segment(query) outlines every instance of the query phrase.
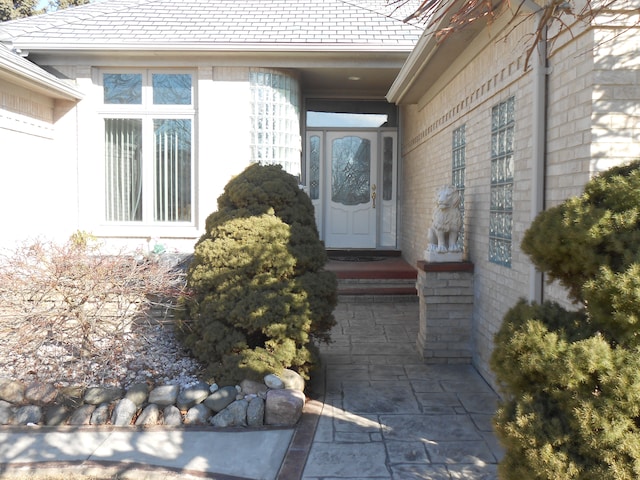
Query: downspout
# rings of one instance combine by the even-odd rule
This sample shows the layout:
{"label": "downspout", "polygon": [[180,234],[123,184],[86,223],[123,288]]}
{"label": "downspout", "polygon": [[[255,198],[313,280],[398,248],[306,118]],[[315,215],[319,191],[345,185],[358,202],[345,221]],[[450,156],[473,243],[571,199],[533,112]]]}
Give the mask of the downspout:
{"label": "downspout", "polygon": [[[542,19],[543,9],[531,0],[524,0],[524,6],[535,13],[537,25],[541,30],[542,34],[536,48],[536,52],[531,56],[532,62],[532,145],[532,154],[531,221],[545,209],[545,172],[546,160],[547,94],[547,25],[539,25]],[[532,265],[530,269],[529,301],[539,303],[543,302],[543,287],[544,283],[543,274]]]}

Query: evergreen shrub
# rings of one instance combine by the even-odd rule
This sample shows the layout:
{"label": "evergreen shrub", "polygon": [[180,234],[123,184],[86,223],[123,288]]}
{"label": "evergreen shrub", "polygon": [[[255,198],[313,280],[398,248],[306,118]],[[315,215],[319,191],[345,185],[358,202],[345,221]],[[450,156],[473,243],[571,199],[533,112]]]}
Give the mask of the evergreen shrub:
{"label": "evergreen shrub", "polygon": [[265,166],[254,164],[228,183],[218,201],[218,209],[206,219],[206,232],[196,244],[193,260],[187,274],[187,283],[191,294],[183,299],[184,309],[177,322],[178,330],[185,345],[206,366],[208,375],[221,385],[236,384],[244,379],[261,380],[267,373],[278,373],[285,368],[292,368],[306,378],[317,361],[317,341],[329,341],[329,333],[334,324],[333,310],[337,302],[337,282],[334,274],[323,269],[328,257],[316,229],[313,207],[309,198],[299,187],[297,179],[277,166]]}
{"label": "evergreen shrub", "polygon": [[504,399],[494,419],[495,429],[507,452],[499,467],[500,479],[567,480],[640,479],[640,338],[639,334],[640,295],[640,161],[628,165],[613,168],[594,178],[586,185],[584,194],[539,214],[525,235],[522,246],[536,267],[565,286],[577,306],[576,311],[569,311],[555,303],[531,304],[521,301],[508,312],[496,337],[491,365],[504,392]]}

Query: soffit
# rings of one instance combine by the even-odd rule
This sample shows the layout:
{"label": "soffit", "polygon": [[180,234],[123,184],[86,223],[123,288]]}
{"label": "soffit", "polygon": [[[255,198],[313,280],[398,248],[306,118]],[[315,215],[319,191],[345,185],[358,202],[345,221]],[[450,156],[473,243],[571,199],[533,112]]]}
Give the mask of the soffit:
{"label": "soffit", "polygon": [[[497,37],[512,17],[508,8],[499,11],[502,0],[496,0],[494,8],[498,10],[497,19],[489,30],[487,27],[487,19],[479,19],[439,41],[434,33],[449,25],[449,18],[443,17],[440,23],[424,33],[404,64],[386,96],[389,101],[398,104],[416,104],[432,86],[442,79],[444,73],[449,78],[464,68],[465,62],[469,61],[492,41],[496,41]],[[454,65],[458,68],[455,72],[450,68]],[[457,4],[465,0],[455,0]],[[465,61],[458,62],[459,58]],[[486,35],[480,34],[486,31]]]}
{"label": "soffit", "polygon": [[70,51],[64,56],[58,52],[44,51],[30,51],[28,59],[39,65],[50,65],[58,67],[66,65],[81,66],[92,66],[108,68],[138,68],[142,65],[148,68],[184,68],[259,67],[289,70],[298,73],[304,95],[364,98],[384,98],[406,59],[409,52],[355,52],[351,51],[315,52],[303,51],[291,52],[257,51],[211,52],[187,50],[189,51],[127,51],[123,52],[105,51]]}
{"label": "soffit", "polygon": [[50,98],[73,100],[77,100],[82,98],[82,94],[72,86],[62,81],[56,77],[26,60],[3,44],[0,44],[0,79],[38,92]]}

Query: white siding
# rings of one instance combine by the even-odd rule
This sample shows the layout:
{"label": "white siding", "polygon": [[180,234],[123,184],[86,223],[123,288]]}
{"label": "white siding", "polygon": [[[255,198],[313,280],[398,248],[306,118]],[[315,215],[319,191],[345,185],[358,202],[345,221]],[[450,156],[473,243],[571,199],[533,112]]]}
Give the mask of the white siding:
{"label": "white siding", "polygon": [[[195,213],[193,226],[110,225],[104,221],[104,185],[103,116],[99,113],[104,109],[102,88],[100,84],[101,72],[109,69],[98,67],[61,67],[57,69],[76,79],[78,87],[86,95],[78,108],[79,207],[80,211],[79,228],[97,235],[115,246],[145,251],[151,247],[150,241],[162,243],[169,251],[192,252],[194,244],[203,232],[207,216],[217,209],[217,200],[229,180],[244,169],[249,163],[249,111],[250,105],[248,68],[215,68],[211,66],[202,66],[188,70],[194,72],[195,105],[196,111],[194,135],[194,170]],[[145,66],[151,69],[163,67]]]}
{"label": "white siding", "polygon": [[55,239],[65,239],[77,226],[76,173],[75,154],[67,155],[64,148],[58,148],[67,139],[63,128],[75,115],[73,105],[40,95],[8,82],[0,82],[0,149],[0,166],[2,173],[2,187],[0,191],[0,222],[1,226],[0,247],[11,247],[17,242],[36,237]]}

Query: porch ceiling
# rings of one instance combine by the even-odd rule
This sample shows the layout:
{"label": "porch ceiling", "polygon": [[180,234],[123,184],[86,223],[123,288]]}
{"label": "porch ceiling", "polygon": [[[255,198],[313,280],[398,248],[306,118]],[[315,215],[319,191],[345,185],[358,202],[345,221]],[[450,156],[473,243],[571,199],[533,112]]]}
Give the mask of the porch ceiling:
{"label": "porch ceiling", "polygon": [[306,46],[295,50],[289,49],[283,51],[249,50],[210,51],[204,48],[200,50],[184,50],[180,47],[162,49],[158,47],[152,50],[136,49],[102,51],[93,49],[67,49],[51,50],[43,48],[33,48],[25,51],[31,61],[39,65],[117,65],[122,68],[138,67],[144,65],[150,68],[155,67],[258,67],[292,70],[299,73],[303,94],[309,96],[319,96],[384,99],[409,54],[409,50],[367,51],[356,51],[349,49],[338,51],[313,50]]}
{"label": "porch ceiling", "polygon": [[393,68],[366,68],[354,66],[343,68],[300,68],[302,88],[305,95],[310,96],[324,96],[352,98],[384,98],[399,71],[399,67]]}

